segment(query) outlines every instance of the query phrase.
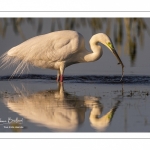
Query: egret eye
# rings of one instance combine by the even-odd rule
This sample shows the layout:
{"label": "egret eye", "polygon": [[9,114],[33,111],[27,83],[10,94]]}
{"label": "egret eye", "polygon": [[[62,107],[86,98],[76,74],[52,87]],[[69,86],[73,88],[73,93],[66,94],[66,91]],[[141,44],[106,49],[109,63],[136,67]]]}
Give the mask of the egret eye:
{"label": "egret eye", "polygon": [[107,44],[110,49],[114,49],[114,47],[112,43],[110,42],[107,43]]}

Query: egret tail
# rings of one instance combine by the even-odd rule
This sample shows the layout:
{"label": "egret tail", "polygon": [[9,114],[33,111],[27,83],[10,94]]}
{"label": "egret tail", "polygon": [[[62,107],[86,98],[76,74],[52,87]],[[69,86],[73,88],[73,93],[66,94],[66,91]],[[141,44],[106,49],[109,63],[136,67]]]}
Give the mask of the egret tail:
{"label": "egret tail", "polygon": [[18,75],[24,74],[22,73],[26,70],[25,69],[29,70],[29,63],[26,62],[26,61],[18,59],[17,57],[10,55],[12,54],[7,52],[5,53],[0,57],[1,61],[1,62],[0,68],[5,68],[3,69],[8,68],[11,66],[18,65],[10,77],[11,78],[15,75],[19,74]]}

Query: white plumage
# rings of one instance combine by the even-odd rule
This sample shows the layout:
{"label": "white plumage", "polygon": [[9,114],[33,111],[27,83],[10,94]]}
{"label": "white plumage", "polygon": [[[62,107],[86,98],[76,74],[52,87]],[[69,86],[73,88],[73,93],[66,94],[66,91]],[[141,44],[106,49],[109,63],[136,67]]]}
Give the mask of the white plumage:
{"label": "white plumage", "polygon": [[101,43],[108,47],[111,51],[117,58],[119,62],[122,66],[122,78],[123,76],[123,68],[124,66],[113,45],[110,38],[105,34],[104,33],[100,33],[93,35],[90,41],[91,50],[93,51],[92,53],[86,50],[85,46],[85,42],[83,36],[79,33],[75,31],[67,30],[61,30],[63,31],[58,31],[49,33],[44,35],[37,36],[30,39],[12,48],[8,51],[2,56],[2,66],[7,66],[11,64],[18,64],[17,68],[16,69],[12,75],[14,75],[21,71],[22,74],[25,68],[28,68],[29,63],[30,64],[37,67],[38,67],[58,70],[57,79],[57,81],[63,82],[63,76],[65,68],[73,64],[85,62],[90,62],[98,60],[102,55],[102,49],[99,43]]}

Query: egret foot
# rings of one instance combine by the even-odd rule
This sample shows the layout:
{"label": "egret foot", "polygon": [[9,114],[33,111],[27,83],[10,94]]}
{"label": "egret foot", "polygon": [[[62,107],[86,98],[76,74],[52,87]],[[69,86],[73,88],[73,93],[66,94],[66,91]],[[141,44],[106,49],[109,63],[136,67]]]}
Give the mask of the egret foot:
{"label": "egret foot", "polygon": [[63,75],[60,75],[60,82],[63,82]]}

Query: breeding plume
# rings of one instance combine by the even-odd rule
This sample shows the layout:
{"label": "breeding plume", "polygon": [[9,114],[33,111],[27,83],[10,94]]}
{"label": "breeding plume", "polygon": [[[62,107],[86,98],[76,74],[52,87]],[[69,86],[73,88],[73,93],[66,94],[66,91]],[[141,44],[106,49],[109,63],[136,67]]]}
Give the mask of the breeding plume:
{"label": "breeding plume", "polygon": [[4,66],[8,66],[12,64],[19,64],[12,75],[12,76],[18,73],[23,73],[23,72],[26,67],[27,69],[29,64],[38,67],[58,70],[57,77],[57,81],[63,82],[64,71],[66,67],[70,66],[70,65],[78,63],[91,62],[98,60],[102,55],[103,53],[100,43],[104,44],[115,56],[118,60],[120,62],[118,63],[122,65],[122,76],[121,81],[123,77],[123,70],[124,66],[113,45],[110,38],[105,34],[103,33],[99,33],[92,36],[89,42],[92,52],[87,51],[85,47],[85,43],[84,38],[81,34],[75,31],[67,30],[61,30],[63,31],[58,31],[49,33],[44,35],[37,36],[30,39],[12,48],[4,54],[2,56],[2,67]]}

